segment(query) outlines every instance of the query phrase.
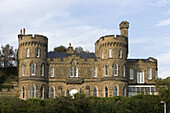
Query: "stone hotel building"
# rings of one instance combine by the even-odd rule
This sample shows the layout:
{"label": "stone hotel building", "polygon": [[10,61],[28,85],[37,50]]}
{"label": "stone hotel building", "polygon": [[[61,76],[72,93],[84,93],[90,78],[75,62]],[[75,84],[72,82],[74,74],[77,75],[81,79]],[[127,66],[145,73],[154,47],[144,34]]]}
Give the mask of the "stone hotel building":
{"label": "stone hotel building", "polygon": [[19,47],[18,49],[19,53],[19,80],[18,93],[19,97],[23,99],[36,98],[42,99],[49,98],[54,98],[57,96],[68,95],[72,95],[76,93],[83,93],[89,96],[107,97],[118,96],[130,96],[142,93],[156,94],[154,81],[157,77],[157,60],[151,57],[147,59],[129,59],[128,56],[128,33],[129,23],[126,21],[122,21],[119,26],[120,30],[120,35],[108,35],[100,37],[95,43],[95,53],[75,53],[73,48],[70,43],[66,53],[48,52],[48,37],[41,35],[37,35],[25,34],[25,29],[21,30],[20,34],[18,35]]}

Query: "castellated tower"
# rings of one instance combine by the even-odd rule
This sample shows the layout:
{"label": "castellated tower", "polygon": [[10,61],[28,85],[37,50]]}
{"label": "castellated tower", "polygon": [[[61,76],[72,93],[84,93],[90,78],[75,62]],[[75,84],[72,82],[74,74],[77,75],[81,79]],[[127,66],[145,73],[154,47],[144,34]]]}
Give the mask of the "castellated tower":
{"label": "castellated tower", "polygon": [[23,34],[21,29],[20,31],[20,34],[18,35],[19,45],[18,52],[19,50],[18,58],[19,56],[19,83],[20,91],[19,89],[20,94],[20,98],[24,99],[35,98],[46,98],[48,93],[47,94],[48,88],[48,81],[47,83],[48,77],[48,66],[47,61],[48,43],[48,38],[44,36],[40,35],[35,35],[25,34],[25,29],[23,29]]}
{"label": "castellated tower", "polygon": [[[127,90],[127,83],[128,79],[126,73],[127,63],[126,63],[128,55],[128,33],[129,23],[126,21],[124,21],[120,23],[120,27],[121,35],[109,35],[101,37],[100,39],[96,41],[95,45],[95,49],[96,57],[102,60],[101,61],[101,62],[105,69],[106,70],[107,68],[108,72],[108,76],[109,75],[114,78],[114,80],[122,81],[122,83],[119,83],[125,86],[125,90]],[[122,32],[125,31],[127,32]]]}

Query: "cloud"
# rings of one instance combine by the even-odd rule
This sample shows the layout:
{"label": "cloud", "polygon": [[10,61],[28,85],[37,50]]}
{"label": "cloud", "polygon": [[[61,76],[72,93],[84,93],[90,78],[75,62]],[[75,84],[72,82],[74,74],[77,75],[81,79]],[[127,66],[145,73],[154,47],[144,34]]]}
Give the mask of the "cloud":
{"label": "cloud", "polygon": [[170,77],[170,69],[169,65],[170,67],[170,62],[169,57],[170,59],[170,53],[166,52],[168,53],[163,53],[157,56],[158,60],[158,64],[159,68],[158,66],[159,73],[159,77],[164,78],[168,77],[169,75]]}
{"label": "cloud", "polygon": [[167,20],[163,20],[161,21],[157,24],[154,26],[165,26],[170,25],[170,19],[165,19]]}
{"label": "cloud", "polygon": [[156,1],[152,2],[149,2],[149,5],[154,6],[164,6],[170,3],[170,0],[158,0],[155,2]]}

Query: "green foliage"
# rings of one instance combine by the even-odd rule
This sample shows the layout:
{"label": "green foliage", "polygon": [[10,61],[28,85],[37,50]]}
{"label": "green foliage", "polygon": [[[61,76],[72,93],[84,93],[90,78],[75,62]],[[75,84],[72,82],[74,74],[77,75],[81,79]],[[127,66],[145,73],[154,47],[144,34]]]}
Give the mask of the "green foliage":
{"label": "green foliage", "polygon": [[165,79],[161,79],[161,78],[156,80],[157,89],[159,93],[159,98],[161,101],[165,101],[167,104],[167,108],[170,113],[170,77],[169,77]]}
{"label": "green foliage", "polygon": [[65,53],[67,49],[65,46],[61,45],[59,46],[54,48],[53,52]]}
{"label": "green foliage", "polygon": [[71,96],[65,96],[57,97],[54,99],[44,99],[46,100],[39,99],[35,99],[21,100],[15,97],[0,97],[0,112],[3,113],[19,113],[23,112],[32,113],[162,113],[163,109],[163,105],[161,104],[159,99],[158,96],[150,95],[139,95],[128,98],[129,97],[124,97],[118,96],[105,98],[95,97],[87,97],[86,95],[82,94],[76,94],[73,99]]}

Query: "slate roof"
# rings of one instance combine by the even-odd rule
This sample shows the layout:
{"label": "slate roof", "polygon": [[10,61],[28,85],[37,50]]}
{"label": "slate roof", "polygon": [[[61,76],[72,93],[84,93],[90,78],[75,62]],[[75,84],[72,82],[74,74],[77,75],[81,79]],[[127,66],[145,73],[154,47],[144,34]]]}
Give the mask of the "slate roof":
{"label": "slate roof", "polygon": [[[138,62],[136,61],[140,60],[140,59],[127,59],[127,62]],[[141,60],[143,60],[145,62],[154,62],[148,59],[141,59]]]}
{"label": "slate roof", "polygon": [[94,58],[96,60],[97,59],[95,53],[63,53],[53,52],[49,52],[48,55],[48,59],[49,57],[52,61],[54,57],[55,58],[61,58],[62,61],[64,57],[65,58],[69,56],[74,55],[74,54],[81,57],[82,59],[83,57],[85,61],[89,58]]}

